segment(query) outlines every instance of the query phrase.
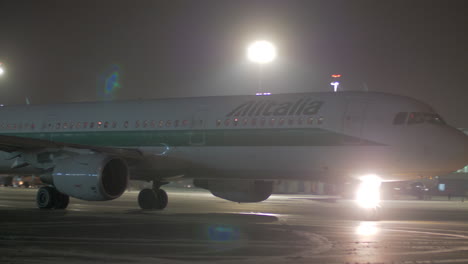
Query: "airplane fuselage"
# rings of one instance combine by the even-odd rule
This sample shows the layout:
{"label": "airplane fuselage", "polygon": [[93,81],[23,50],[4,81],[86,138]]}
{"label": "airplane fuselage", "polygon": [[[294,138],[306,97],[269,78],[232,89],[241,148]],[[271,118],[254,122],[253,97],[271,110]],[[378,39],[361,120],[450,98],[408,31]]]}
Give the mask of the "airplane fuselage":
{"label": "airplane fuselage", "polygon": [[[306,180],[351,177],[372,173],[381,175],[385,179],[391,180],[440,175],[459,169],[468,163],[467,138],[461,132],[445,124],[429,106],[416,100],[405,97],[379,93],[343,92],[333,93],[286,94],[266,96],[229,96],[112,102],[81,103],[46,105],[9,106],[0,108],[0,134],[77,144],[140,149],[145,155],[161,156],[186,162],[181,166],[165,164],[163,160],[130,163],[131,179],[149,179],[157,175],[162,179],[180,175],[189,178],[216,179],[302,179]],[[0,151],[0,173],[41,173],[32,166],[12,169],[11,153]],[[404,117],[401,122],[396,120],[399,114]]]}

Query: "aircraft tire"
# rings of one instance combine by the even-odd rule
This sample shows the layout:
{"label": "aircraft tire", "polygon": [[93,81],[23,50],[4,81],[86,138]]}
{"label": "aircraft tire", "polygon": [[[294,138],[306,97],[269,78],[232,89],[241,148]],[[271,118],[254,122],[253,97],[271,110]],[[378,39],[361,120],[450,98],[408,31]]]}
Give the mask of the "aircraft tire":
{"label": "aircraft tire", "polygon": [[49,186],[45,186],[40,188],[39,189],[36,196],[36,203],[39,209],[49,209],[54,208],[56,200],[56,192],[58,192],[54,188]]}
{"label": "aircraft tire", "polygon": [[61,193],[57,191],[56,190],[55,204],[54,208],[57,209],[66,209],[69,203],[69,196]]}
{"label": "aircraft tire", "polygon": [[158,208],[156,208],[161,210],[167,207],[168,203],[168,196],[166,192],[162,189],[158,189],[156,193],[157,193],[158,199]]}
{"label": "aircraft tire", "polygon": [[149,210],[152,209],[158,209],[158,198],[156,193],[151,189],[144,189],[142,190],[141,190],[138,196],[138,203],[141,209]]}

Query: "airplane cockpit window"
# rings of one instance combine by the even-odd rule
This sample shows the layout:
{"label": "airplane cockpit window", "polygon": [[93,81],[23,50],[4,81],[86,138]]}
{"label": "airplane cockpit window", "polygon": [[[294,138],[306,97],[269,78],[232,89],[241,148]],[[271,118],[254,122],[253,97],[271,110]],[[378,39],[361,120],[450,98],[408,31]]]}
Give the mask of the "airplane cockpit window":
{"label": "airplane cockpit window", "polygon": [[415,124],[428,123],[439,125],[444,125],[446,124],[444,120],[438,115],[434,113],[427,113],[415,112],[411,112],[408,119],[408,124],[411,125]]}
{"label": "airplane cockpit window", "polygon": [[397,114],[394,119],[393,123],[394,125],[398,125],[405,124],[407,119],[408,113],[406,112],[401,112]]}
{"label": "airplane cockpit window", "polygon": [[434,124],[440,125],[444,125],[446,124],[444,120],[438,115],[433,113],[426,113],[425,116],[426,122],[428,122]]}
{"label": "airplane cockpit window", "polygon": [[424,114],[422,113],[417,112],[413,112],[409,114],[408,124],[411,125],[424,123],[425,119]]}

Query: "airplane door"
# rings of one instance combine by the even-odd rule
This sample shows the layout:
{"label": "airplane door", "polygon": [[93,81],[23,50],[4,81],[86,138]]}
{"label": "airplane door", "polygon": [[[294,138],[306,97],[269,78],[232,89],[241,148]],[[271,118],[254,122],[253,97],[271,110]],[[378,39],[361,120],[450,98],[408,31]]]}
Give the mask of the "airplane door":
{"label": "airplane door", "polygon": [[190,145],[196,146],[205,145],[205,132],[204,130],[206,126],[206,116],[208,112],[207,110],[200,110],[195,113],[193,117],[192,124],[192,130],[190,136]]}
{"label": "airplane door", "polygon": [[362,139],[362,130],[364,122],[365,116],[365,111],[367,106],[367,102],[361,101],[348,101],[347,104],[343,122],[343,142],[347,144],[357,144],[361,143]]}

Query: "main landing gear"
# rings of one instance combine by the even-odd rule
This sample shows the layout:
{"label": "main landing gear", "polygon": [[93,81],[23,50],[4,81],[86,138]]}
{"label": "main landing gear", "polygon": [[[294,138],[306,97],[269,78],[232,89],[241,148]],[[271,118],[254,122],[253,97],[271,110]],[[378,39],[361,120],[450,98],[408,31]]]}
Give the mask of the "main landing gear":
{"label": "main landing gear", "polygon": [[52,187],[48,186],[43,187],[39,188],[38,193],[37,191],[36,201],[38,208],[43,209],[64,209],[68,206],[69,202],[69,196],[61,193],[56,189]]}
{"label": "main landing gear", "polygon": [[154,209],[161,210],[165,208],[167,206],[168,202],[168,196],[166,192],[164,190],[160,189],[161,183],[155,182],[153,184],[153,188],[151,189],[145,189],[141,190],[138,196],[138,203],[141,209]]}

